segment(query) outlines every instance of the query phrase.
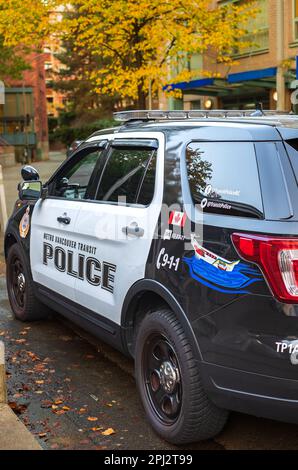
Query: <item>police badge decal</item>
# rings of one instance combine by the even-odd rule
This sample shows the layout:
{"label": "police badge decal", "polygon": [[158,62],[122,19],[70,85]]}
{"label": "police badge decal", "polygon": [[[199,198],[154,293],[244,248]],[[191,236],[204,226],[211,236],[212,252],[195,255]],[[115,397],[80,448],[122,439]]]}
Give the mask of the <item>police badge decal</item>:
{"label": "police badge decal", "polygon": [[29,231],[30,225],[30,215],[29,217],[30,210],[30,206],[28,206],[21,220],[19,225],[19,229],[20,237],[25,239]]}

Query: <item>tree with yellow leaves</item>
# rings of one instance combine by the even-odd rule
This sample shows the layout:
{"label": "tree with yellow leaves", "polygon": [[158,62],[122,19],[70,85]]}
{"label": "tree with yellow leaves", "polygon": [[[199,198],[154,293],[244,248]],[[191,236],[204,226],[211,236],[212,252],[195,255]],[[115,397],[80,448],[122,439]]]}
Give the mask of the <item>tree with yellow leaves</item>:
{"label": "tree with yellow leaves", "polygon": [[32,50],[35,52],[42,48],[43,42],[53,27],[50,20],[50,11],[56,6],[56,0],[0,0],[0,77],[7,76],[18,77],[22,71],[29,67],[26,58]]}
{"label": "tree with yellow leaves", "polygon": [[[245,23],[256,11],[251,1],[244,4],[231,3],[215,9],[210,8],[210,0],[148,0],[72,0],[71,5],[80,13],[75,18],[66,20],[64,26],[67,30],[67,34],[74,35],[77,48],[87,50],[95,57],[100,57],[105,65],[88,72],[97,92],[103,95],[114,95],[132,99],[139,108],[144,108],[149,86],[155,93],[170,80],[174,82],[190,80],[194,74],[181,64],[186,57],[211,51],[215,59],[220,63],[233,64],[232,56],[236,46],[241,48],[248,44],[238,42],[245,34]],[[174,76],[168,74],[175,69],[180,69]]]}

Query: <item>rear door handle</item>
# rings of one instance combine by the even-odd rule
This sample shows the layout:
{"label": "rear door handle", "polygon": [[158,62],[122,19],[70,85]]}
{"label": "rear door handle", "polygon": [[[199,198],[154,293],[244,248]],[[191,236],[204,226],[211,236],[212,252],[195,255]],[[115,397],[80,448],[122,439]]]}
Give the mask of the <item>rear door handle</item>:
{"label": "rear door handle", "polygon": [[57,218],[57,221],[60,223],[62,223],[66,225],[69,225],[71,221],[71,218],[66,216],[61,216]]}
{"label": "rear door handle", "polygon": [[133,235],[137,237],[142,237],[144,234],[144,229],[140,227],[136,224],[131,224],[133,225],[127,226],[122,228],[122,232],[126,234],[127,235]]}

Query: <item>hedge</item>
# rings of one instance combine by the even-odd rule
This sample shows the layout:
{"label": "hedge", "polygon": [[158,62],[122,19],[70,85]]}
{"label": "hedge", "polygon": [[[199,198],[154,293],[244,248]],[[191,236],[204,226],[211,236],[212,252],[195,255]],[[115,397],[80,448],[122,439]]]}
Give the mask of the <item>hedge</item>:
{"label": "hedge", "polygon": [[49,137],[51,143],[56,142],[60,142],[67,146],[68,146],[75,140],[84,140],[93,133],[98,130],[116,126],[120,124],[112,119],[102,119],[78,128],[74,128],[66,125],[59,126],[51,132]]}

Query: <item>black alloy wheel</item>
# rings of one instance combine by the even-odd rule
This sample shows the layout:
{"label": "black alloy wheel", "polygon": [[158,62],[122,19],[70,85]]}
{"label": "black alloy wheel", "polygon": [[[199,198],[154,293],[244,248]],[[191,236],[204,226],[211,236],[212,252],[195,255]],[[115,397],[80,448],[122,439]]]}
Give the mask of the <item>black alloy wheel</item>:
{"label": "black alloy wheel", "polygon": [[156,334],[153,333],[144,346],[143,355],[143,362],[144,380],[146,384],[146,389],[148,397],[154,411],[160,420],[167,424],[173,423],[179,415],[181,409],[182,393],[182,389],[181,374],[176,354],[168,339],[156,331]]}

